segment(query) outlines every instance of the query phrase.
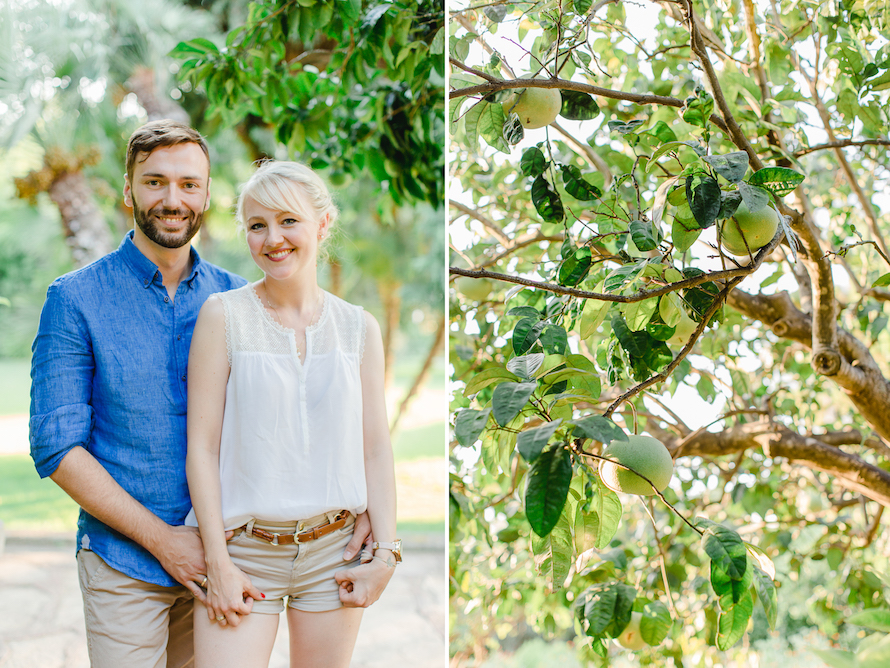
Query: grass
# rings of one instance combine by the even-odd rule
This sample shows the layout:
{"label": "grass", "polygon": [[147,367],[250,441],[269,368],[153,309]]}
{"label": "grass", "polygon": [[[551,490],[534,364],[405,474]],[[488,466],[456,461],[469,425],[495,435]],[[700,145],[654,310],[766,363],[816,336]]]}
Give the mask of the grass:
{"label": "grass", "polygon": [[408,430],[399,430],[393,443],[393,450],[396,461],[409,461],[427,458],[446,458],[446,434],[447,424],[443,421]]}
{"label": "grass", "polygon": [[30,359],[20,359],[0,358],[0,377],[4,380],[0,385],[0,415],[17,415],[29,413],[30,395]]}
{"label": "grass", "polygon": [[[399,527],[402,532],[442,533],[445,529],[444,504],[447,477],[446,456],[447,424],[444,420],[411,429],[400,429],[395,436],[393,446],[397,469],[405,471],[399,474]],[[25,454],[0,455],[0,519],[8,530],[75,531],[78,507],[53,481],[40,479],[29,456]],[[26,415],[29,410],[30,360],[0,359],[0,415]],[[439,380],[434,372],[428,382],[431,386]]]}
{"label": "grass", "polygon": [[0,517],[7,530],[75,531],[79,509],[77,504],[51,480],[39,478],[30,456],[24,454],[0,455]]}

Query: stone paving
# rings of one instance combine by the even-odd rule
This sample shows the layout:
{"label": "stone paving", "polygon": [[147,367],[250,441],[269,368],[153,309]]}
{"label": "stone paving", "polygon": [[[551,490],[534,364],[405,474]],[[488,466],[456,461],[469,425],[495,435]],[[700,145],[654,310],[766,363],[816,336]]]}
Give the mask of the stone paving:
{"label": "stone paving", "polygon": [[[77,577],[73,536],[16,537],[9,536],[4,551],[0,537],[0,668],[89,668],[86,645],[81,596]],[[447,615],[445,547],[439,536],[404,537],[404,561],[379,600],[365,612],[351,668],[445,668],[447,664],[446,626]],[[287,668],[289,656],[285,622],[282,618],[270,668]]]}

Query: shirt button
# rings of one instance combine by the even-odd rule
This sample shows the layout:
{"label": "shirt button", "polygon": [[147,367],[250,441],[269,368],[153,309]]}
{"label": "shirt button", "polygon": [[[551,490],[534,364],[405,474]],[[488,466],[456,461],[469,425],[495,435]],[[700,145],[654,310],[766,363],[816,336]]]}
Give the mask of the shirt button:
{"label": "shirt button", "polygon": [[184,373],[181,378],[183,380],[181,381],[186,381],[186,376]]}
{"label": "shirt button", "polygon": [[178,335],[177,338],[178,341],[182,339],[182,336],[180,335]]}
{"label": "shirt button", "polygon": [[165,303],[168,302],[169,302],[169,298],[170,297],[166,296],[164,298]]}

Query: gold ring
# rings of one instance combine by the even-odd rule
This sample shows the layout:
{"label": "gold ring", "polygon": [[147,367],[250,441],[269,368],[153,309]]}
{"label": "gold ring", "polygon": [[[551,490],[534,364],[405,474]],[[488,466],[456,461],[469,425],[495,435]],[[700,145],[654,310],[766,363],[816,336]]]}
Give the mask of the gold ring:
{"label": "gold ring", "polygon": [[205,576],[199,586],[202,588],[205,588],[206,584],[207,584],[208,580],[207,576]]}
{"label": "gold ring", "polygon": [[225,620],[227,619],[223,616],[218,616],[220,617],[216,617],[216,621],[221,622],[227,621]]}

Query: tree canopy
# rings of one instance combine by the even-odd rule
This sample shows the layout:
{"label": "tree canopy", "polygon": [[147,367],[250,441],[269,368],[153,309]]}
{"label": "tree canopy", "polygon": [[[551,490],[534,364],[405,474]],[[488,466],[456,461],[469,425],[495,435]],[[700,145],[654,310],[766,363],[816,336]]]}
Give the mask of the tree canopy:
{"label": "tree canopy", "polygon": [[[451,173],[460,185],[451,191],[451,344],[453,407],[451,510],[452,651],[458,666],[533,635],[570,642],[584,660],[603,666],[630,652],[612,641],[637,622],[646,645],[633,656],[644,665],[754,665],[746,657],[770,655],[773,666],[799,655],[804,644],[832,666],[878,666],[890,661],[887,538],[880,525],[890,497],[890,391],[885,303],[890,297],[888,130],[890,126],[890,6],[878,1],[713,0],[635,3],[576,1],[534,3],[454,3],[449,20]],[[674,460],[673,480],[658,497],[617,494],[598,475],[604,446],[643,432],[662,441]],[[529,121],[522,96],[540,90],[560,92],[559,116],[538,130]]]}

